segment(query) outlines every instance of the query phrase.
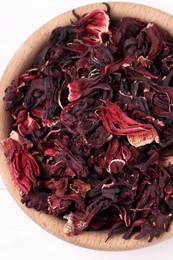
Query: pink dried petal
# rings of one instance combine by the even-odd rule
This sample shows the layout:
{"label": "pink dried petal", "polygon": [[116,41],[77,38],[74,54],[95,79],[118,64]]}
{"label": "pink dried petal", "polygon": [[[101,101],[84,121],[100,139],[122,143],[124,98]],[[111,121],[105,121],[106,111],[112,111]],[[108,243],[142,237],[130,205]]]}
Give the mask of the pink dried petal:
{"label": "pink dried petal", "polygon": [[74,81],[73,82],[68,84],[69,93],[68,97],[68,101],[71,102],[76,100],[79,99],[82,94],[82,84],[83,86],[82,82],[80,82],[76,80]]}
{"label": "pink dried petal", "polygon": [[56,196],[57,195],[53,194],[48,197],[48,213],[54,215],[58,216],[59,215],[62,213],[66,212],[71,204],[71,201],[69,200],[65,200]]}
{"label": "pink dried petal", "polygon": [[[4,151],[8,159],[10,159],[10,170],[15,182],[19,186],[23,193],[28,194],[32,186],[36,181],[35,177],[36,177],[40,175],[40,169],[33,156],[24,150],[23,149],[17,140],[11,138],[7,138],[3,143]],[[15,139],[19,136],[15,135]],[[14,138],[14,133],[13,136]]]}
{"label": "pink dried petal", "polygon": [[82,196],[80,197],[85,198],[87,192],[91,189],[91,185],[82,181],[83,180],[77,179],[73,181],[75,182],[74,183],[70,185],[70,188],[75,192],[79,194],[79,196]]}
{"label": "pink dried petal", "polygon": [[82,25],[84,26],[85,34],[87,36],[83,36],[82,39],[85,44],[91,44],[95,46],[100,44],[102,43],[102,39],[101,37],[103,33],[105,33],[110,34],[109,27],[109,16],[102,10],[98,9],[98,10],[91,11],[90,13],[86,14],[79,19],[75,24],[78,27]]}
{"label": "pink dried petal", "polygon": [[125,164],[125,161],[121,159],[112,159],[107,168],[107,171],[110,173],[120,173],[122,170]]}
{"label": "pink dried petal", "polygon": [[[128,138],[129,142],[133,145],[137,147],[156,141],[158,144],[159,142],[159,137],[154,127],[150,124],[144,124],[136,121],[129,117],[122,111],[118,105],[109,101],[104,101],[104,102],[106,106],[98,106],[98,111],[99,117],[107,131],[116,135],[126,135]],[[116,125],[120,127],[120,128],[116,127]]]}

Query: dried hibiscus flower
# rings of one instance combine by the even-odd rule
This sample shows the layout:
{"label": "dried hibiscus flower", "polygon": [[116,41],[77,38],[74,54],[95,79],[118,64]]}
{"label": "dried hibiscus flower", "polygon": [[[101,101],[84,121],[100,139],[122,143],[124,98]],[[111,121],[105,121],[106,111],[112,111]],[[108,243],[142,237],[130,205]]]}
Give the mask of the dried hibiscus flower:
{"label": "dried hibiscus flower", "polygon": [[7,110],[10,110],[13,118],[12,131],[10,137],[3,141],[4,152],[9,160],[11,173],[16,183],[20,187],[21,200],[26,206],[34,208],[67,220],[63,231],[69,236],[77,234],[83,230],[93,230],[108,229],[108,238],[119,232],[123,232],[123,238],[128,239],[135,233],[138,240],[147,235],[150,242],[154,237],[158,238],[164,231],[168,231],[172,219],[173,207],[173,39],[169,34],[154,23],[146,23],[138,19],[125,17],[117,22],[111,19],[109,11],[95,10],[80,17],[74,13],[77,20],[70,25],[53,29],[49,45],[39,53],[30,69],[26,71],[6,89],[4,98]]}

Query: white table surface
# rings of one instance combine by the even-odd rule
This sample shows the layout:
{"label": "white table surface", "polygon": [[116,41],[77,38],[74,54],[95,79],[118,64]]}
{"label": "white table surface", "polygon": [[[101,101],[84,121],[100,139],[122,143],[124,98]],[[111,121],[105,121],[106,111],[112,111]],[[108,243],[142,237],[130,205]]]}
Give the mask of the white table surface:
{"label": "white table surface", "polygon": [[[24,214],[11,197],[5,187],[1,179],[0,180],[0,260],[48,260],[56,259],[67,260],[85,260],[89,258],[95,260],[112,259],[125,260],[129,259],[136,260],[144,260],[148,259],[161,260],[173,260],[173,238],[156,245],[143,249],[139,249],[134,251],[118,252],[112,252],[96,251],[78,247],[63,241],[49,234],[34,223]],[[95,2],[101,2],[97,0],[68,0],[2,0],[0,2],[0,76],[1,76],[10,59],[16,50],[27,37],[40,26],[47,21],[61,13],[78,6]],[[127,2],[133,2],[140,3],[158,8],[171,14],[173,14],[173,7],[172,0],[135,0],[137,1],[129,0]]]}

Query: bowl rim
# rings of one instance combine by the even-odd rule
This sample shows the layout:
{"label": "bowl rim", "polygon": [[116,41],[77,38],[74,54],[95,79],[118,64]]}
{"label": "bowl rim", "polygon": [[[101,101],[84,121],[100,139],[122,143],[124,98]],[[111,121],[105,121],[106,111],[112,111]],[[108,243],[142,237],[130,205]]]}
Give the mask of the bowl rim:
{"label": "bowl rim", "polygon": [[[25,213],[28,216],[41,227],[53,235],[72,244],[91,249],[115,251],[122,250],[128,250],[140,248],[153,245],[154,244],[169,238],[173,235],[173,224],[171,224],[169,231],[161,235],[158,239],[155,239],[151,242],[149,244],[146,237],[140,240],[135,240],[134,236],[128,240],[121,239],[121,234],[114,236],[105,243],[107,236],[107,231],[84,231],[80,234],[73,237],[67,237],[63,232],[64,221],[53,216],[48,215],[42,212],[39,212],[33,209],[26,208],[20,201],[19,189],[14,182],[9,170],[9,164],[3,152],[2,146],[0,146],[0,173],[3,181],[8,191],[16,202]],[[58,26],[64,26],[70,23],[70,19],[72,18],[72,9],[52,19],[43,25],[37,30],[21,45],[12,58],[6,68],[0,82],[0,96],[3,97],[5,88],[10,84],[13,79],[17,78],[23,71],[29,67],[39,49],[43,48],[48,42],[49,36],[52,30]],[[107,2],[111,9],[111,14],[115,14],[118,19],[124,16],[127,16],[139,18],[149,22],[152,21],[156,22],[161,27],[166,28],[173,36],[173,27],[170,25],[173,24],[173,16],[167,13],[149,6],[138,4],[123,2]],[[2,124],[0,131],[0,142],[9,136],[10,128],[10,119],[9,114],[5,111],[3,99],[0,99],[0,116]],[[75,8],[76,12],[80,15],[95,9],[105,9],[105,5],[102,3],[95,3]]]}

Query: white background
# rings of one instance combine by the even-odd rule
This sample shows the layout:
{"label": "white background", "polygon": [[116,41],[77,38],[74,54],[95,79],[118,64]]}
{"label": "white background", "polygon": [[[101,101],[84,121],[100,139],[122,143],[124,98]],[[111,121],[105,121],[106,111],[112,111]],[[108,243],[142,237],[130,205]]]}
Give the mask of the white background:
{"label": "white background", "polygon": [[[1,179],[0,180],[0,260],[38,260],[56,259],[67,260],[85,260],[89,258],[96,260],[112,259],[125,260],[129,259],[136,260],[156,259],[173,260],[173,238],[154,246],[143,249],[139,249],[134,251],[118,252],[111,252],[97,251],[81,248],[60,240],[43,230],[30,220],[19,208],[13,200],[6,189]],[[101,2],[96,0],[70,0],[72,1],[64,0],[0,0],[0,76],[1,76],[10,59],[16,50],[25,39],[34,31],[44,23],[61,13],[79,6],[95,2]],[[133,2],[140,3],[161,9],[173,15],[173,7],[172,0],[142,0],[128,0],[128,2]]]}

